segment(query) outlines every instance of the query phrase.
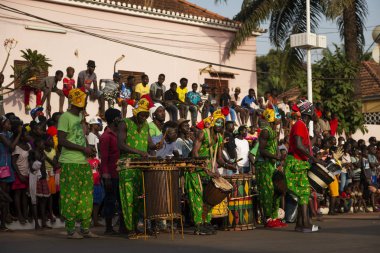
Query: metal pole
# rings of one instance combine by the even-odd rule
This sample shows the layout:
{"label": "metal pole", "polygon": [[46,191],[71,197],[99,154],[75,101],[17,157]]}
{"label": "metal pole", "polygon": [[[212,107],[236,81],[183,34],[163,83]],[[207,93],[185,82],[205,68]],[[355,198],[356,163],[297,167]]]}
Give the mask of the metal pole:
{"label": "metal pole", "polygon": [[[312,101],[312,77],[311,58],[311,48],[307,48],[307,89],[308,99],[311,103]],[[310,35],[310,0],[306,0],[306,25],[307,25],[306,29],[307,37],[311,36]]]}
{"label": "metal pole", "polygon": [[[312,88],[312,75],[311,56],[311,47],[308,47],[307,50],[307,91],[308,99],[311,103],[313,101]],[[307,36],[309,39],[310,33],[310,0],[306,0],[306,30]],[[309,124],[309,134],[310,136],[314,136],[313,127],[313,121],[311,120]]]}

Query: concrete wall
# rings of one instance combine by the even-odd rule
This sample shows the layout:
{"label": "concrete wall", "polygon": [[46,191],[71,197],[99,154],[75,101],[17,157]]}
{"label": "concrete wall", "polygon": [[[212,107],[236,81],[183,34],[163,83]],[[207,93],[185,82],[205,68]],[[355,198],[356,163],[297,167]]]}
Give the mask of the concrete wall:
{"label": "concrete wall", "polygon": [[[211,78],[208,74],[200,75],[199,70],[207,66],[207,64],[196,63],[150,52],[126,46],[59,27],[28,17],[0,10],[0,42],[8,38],[15,38],[18,42],[17,46],[12,52],[9,63],[5,70],[5,84],[12,80],[10,76],[12,72],[11,66],[14,60],[22,60],[20,51],[28,48],[37,50],[51,59],[52,67],[48,70],[51,76],[58,69],[65,71],[67,66],[73,66],[76,71],[75,78],[79,71],[86,69],[86,64],[89,59],[95,60],[97,67],[95,71],[99,79],[104,78],[112,78],[114,61],[123,54],[127,57],[117,65],[117,69],[144,72],[148,74],[151,82],[156,81],[159,73],[166,73],[166,85],[173,81],[179,82],[180,77],[188,77],[190,85],[192,82],[203,83],[204,78]],[[76,7],[41,1],[19,0],[5,0],[1,3],[44,18],[71,25],[85,30],[125,41],[131,43],[183,56],[249,69],[256,69],[255,57],[256,53],[256,46],[255,37],[251,38],[236,54],[227,61],[223,61],[226,45],[234,33],[230,31],[140,17],[105,11]],[[218,71],[236,72],[235,79],[228,79],[230,88],[238,86],[242,88],[243,94],[248,92],[248,88],[257,86],[256,73],[225,68],[213,67]],[[15,111],[26,120],[30,120],[29,116],[24,115],[23,94],[18,91],[5,96],[5,112]],[[28,26],[48,27],[66,30],[67,34],[28,30],[24,28]],[[89,111],[90,115],[95,117],[97,110],[97,104],[89,103]],[[58,110],[58,97],[53,93],[53,111]],[[0,49],[0,59],[5,59],[5,51]],[[31,107],[35,106],[34,95],[32,95]],[[58,83],[58,87],[62,87],[62,83]]]}

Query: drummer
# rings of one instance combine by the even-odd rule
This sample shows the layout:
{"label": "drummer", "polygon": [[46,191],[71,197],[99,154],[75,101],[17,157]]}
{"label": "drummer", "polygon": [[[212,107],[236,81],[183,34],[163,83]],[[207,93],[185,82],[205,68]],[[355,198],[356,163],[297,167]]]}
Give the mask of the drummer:
{"label": "drummer", "polygon": [[[118,145],[123,158],[148,158],[148,150],[156,150],[160,148],[158,143],[156,146],[152,141],[149,131],[147,120],[149,116],[149,101],[143,98],[138,101],[137,107],[133,110],[133,117],[124,119],[124,122],[120,123],[118,129]],[[119,174],[119,185],[122,210],[127,231],[131,239],[136,237],[137,225],[140,217],[141,219],[143,213],[142,196],[142,175],[140,170],[122,168]]]}
{"label": "drummer", "polygon": [[194,171],[185,171],[185,187],[188,194],[192,216],[196,227],[195,228],[194,234],[199,235],[207,235],[216,233],[211,223],[211,207],[204,203],[203,200],[202,183],[207,183],[211,177],[217,177],[216,165],[214,161],[220,166],[236,172],[236,168],[231,164],[224,161],[222,156],[223,140],[222,132],[224,127],[225,119],[219,109],[213,113],[213,119],[211,128],[204,128],[203,130],[199,131],[194,141],[194,144],[192,152],[192,157],[207,157],[211,160],[208,170],[205,171],[198,169]]}
{"label": "drummer", "polygon": [[276,228],[288,226],[278,219],[279,198],[275,199],[274,192],[274,188],[272,180],[272,176],[276,170],[276,161],[280,160],[281,158],[277,151],[277,135],[275,129],[276,125],[275,110],[267,108],[262,115],[265,121],[262,124],[261,131],[259,137],[259,150],[256,165],[256,169],[260,202],[263,208],[266,221],[265,227],[270,228]]}
{"label": "drummer", "polygon": [[291,128],[289,140],[289,153],[285,161],[284,168],[288,189],[292,191],[299,199],[298,206],[298,213],[295,230],[299,232],[315,232],[319,230],[319,227],[310,223],[308,209],[308,205],[310,193],[310,184],[308,180],[307,173],[310,167],[309,159],[314,162],[320,162],[312,154],[312,148],[309,136],[308,126],[314,114],[314,107],[311,102],[304,100],[300,100],[292,109],[293,111],[300,112],[301,116]]}

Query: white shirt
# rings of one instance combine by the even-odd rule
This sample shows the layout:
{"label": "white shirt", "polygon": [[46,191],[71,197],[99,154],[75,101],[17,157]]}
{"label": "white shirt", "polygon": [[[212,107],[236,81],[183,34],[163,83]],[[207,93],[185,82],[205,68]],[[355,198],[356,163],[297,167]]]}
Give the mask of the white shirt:
{"label": "white shirt", "polygon": [[93,133],[91,131],[87,137],[88,144],[91,145],[95,146],[96,152],[96,158],[99,158],[98,152],[98,148],[99,138]]}
{"label": "white shirt", "polygon": [[249,165],[249,157],[248,159],[249,151],[249,145],[248,141],[244,139],[242,140],[235,138],[236,150],[237,155],[237,159],[243,159],[237,162],[237,163],[239,167],[248,167]]}
{"label": "white shirt", "polygon": [[282,103],[279,104],[278,107],[280,109],[285,113],[286,116],[288,112],[289,114],[290,112],[290,110],[289,105],[282,102]]}

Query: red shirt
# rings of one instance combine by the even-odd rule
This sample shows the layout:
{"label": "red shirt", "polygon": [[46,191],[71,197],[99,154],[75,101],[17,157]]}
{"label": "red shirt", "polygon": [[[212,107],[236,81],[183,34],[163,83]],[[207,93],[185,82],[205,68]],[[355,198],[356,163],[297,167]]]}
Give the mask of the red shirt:
{"label": "red shirt", "polygon": [[335,118],[335,119],[330,120],[330,131],[332,136],[335,136],[336,133],[338,128],[338,119]]}
{"label": "red shirt", "polygon": [[315,112],[318,118],[321,118],[322,116],[322,111],[321,111],[317,109],[315,109]]}
{"label": "red shirt", "polygon": [[71,78],[66,77],[64,78],[63,79],[63,88],[62,90],[65,96],[68,97],[70,90],[74,88],[75,82],[75,80]]}
{"label": "red shirt", "polygon": [[94,185],[100,185],[100,173],[99,175],[98,169],[100,162],[98,159],[94,158],[90,159],[88,161],[91,167],[93,175],[93,179]]}
{"label": "red shirt", "polygon": [[289,141],[289,153],[293,155],[297,160],[301,160],[306,161],[308,160],[308,157],[301,152],[297,147],[296,143],[295,136],[300,136],[302,139],[302,144],[311,151],[309,152],[312,153],[311,148],[311,144],[308,130],[305,123],[301,120],[297,120],[297,121],[292,127],[290,132]]}
{"label": "red shirt", "polygon": [[115,133],[109,128],[107,127],[104,132],[101,136],[99,140],[99,144],[101,157],[100,174],[108,174],[113,178],[118,178],[118,173],[116,170],[117,166],[117,162],[120,156],[120,153],[118,148],[117,137]]}

